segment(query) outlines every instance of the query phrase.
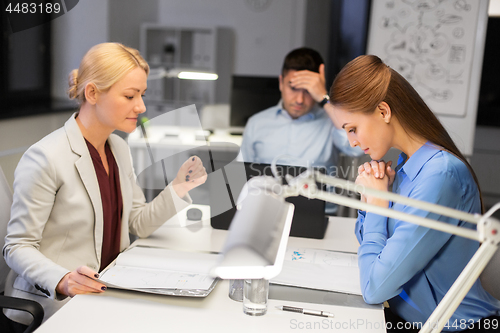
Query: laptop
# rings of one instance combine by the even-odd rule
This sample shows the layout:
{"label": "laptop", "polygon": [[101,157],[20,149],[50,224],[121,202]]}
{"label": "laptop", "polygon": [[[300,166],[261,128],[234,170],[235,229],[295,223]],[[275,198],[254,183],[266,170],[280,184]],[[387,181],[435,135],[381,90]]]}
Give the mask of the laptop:
{"label": "laptop", "polygon": [[[328,217],[325,216],[325,201],[317,199],[311,199],[301,196],[286,198],[287,202],[294,204],[295,208],[290,234],[292,236],[308,238],[323,239],[328,223]],[[224,174],[225,183],[229,197],[237,199],[245,182],[253,177],[263,175],[272,176],[271,165],[267,164],[240,162],[233,162],[224,167],[225,176]],[[220,213],[211,217],[211,226],[216,229],[228,230],[231,223],[236,212],[236,204],[234,199],[232,199],[230,204]],[[308,169],[305,167],[281,165],[277,165],[277,169],[282,178],[285,185],[284,175],[288,174],[295,177]],[[210,193],[210,204],[213,212],[217,210],[213,208],[218,206],[219,201],[223,200],[221,195],[217,195],[226,191],[226,190],[216,190],[213,185],[209,185]],[[231,177],[232,170],[243,170],[243,167],[247,177],[235,185],[235,177]],[[323,173],[327,172],[325,168],[314,168]],[[324,184],[321,189],[325,190]]]}

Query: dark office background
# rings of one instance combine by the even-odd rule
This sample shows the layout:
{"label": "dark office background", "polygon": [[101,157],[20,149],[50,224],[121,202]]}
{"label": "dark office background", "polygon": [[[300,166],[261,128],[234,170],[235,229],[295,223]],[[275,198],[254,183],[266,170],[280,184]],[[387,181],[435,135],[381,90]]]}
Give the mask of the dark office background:
{"label": "dark office background", "polygon": [[500,49],[499,45],[500,27],[500,17],[490,17],[488,20],[488,26],[484,53],[483,64],[477,118],[477,125],[500,127],[500,84],[498,83],[500,72]]}
{"label": "dark office background", "polygon": [[[12,34],[5,15],[1,15],[2,35],[0,49],[0,119],[52,112],[56,111],[59,104],[52,100],[50,95],[51,79],[51,22],[27,30]],[[313,44],[323,40],[326,45],[307,45],[314,48],[323,49],[326,65],[326,82],[332,83],[336,74],[346,63],[357,56],[365,53],[367,41],[371,0],[339,0],[331,2],[328,29],[323,28],[320,32],[324,38],[315,38]],[[500,33],[500,17],[490,17],[488,23],[477,118],[477,125],[500,127],[500,86],[497,82],[500,71],[500,48],[498,48],[498,37]],[[320,27],[308,26],[306,30],[306,42],[313,39],[308,37],[318,33]],[[311,6],[308,10],[308,15],[326,15],[326,13],[316,13]],[[310,17],[307,22],[315,22]]]}
{"label": "dark office background", "polygon": [[0,118],[10,118],[38,113],[49,112],[50,95],[51,59],[50,51],[51,31],[51,24],[47,23],[13,34],[5,13],[1,13],[0,17],[2,29],[2,34],[0,48],[0,105]]}

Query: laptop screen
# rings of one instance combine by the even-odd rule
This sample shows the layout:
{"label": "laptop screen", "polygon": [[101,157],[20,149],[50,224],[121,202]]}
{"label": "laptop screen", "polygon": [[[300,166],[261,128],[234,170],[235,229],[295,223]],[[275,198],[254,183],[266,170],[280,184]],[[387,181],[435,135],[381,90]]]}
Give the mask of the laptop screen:
{"label": "laptop screen", "polygon": [[[290,234],[292,236],[323,239],[328,220],[325,216],[325,201],[317,199],[311,199],[301,196],[287,198],[286,201],[294,204],[295,208]],[[225,177],[227,190],[230,198],[238,198],[245,182],[235,183],[230,175],[233,169],[235,170],[243,166],[246,173],[246,181],[253,177],[265,175],[272,176],[271,165],[267,164],[242,162],[233,162],[224,167]],[[227,230],[231,223],[236,212],[236,203],[231,199],[231,208],[227,209],[211,218],[211,224],[213,228]],[[277,169],[285,184],[284,175],[288,174],[295,177],[307,170],[307,167],[277,165]],[[210,192],[210,205],[214,207],[218,205],[218,201],[222,200],[220,195],[216,195],[226,190],[224,189],[214,189],[215,184],[209,184]],[[314,168],[321,172],[325,172],[325,168]],[[325,189],[324,186],[319,188]],[[220,182],[217,186],[220,186]]]}

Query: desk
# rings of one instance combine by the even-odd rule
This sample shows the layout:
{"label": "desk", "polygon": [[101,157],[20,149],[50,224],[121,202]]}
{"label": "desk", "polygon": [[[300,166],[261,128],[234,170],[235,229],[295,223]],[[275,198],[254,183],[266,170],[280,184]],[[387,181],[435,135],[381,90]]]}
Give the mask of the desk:
{"label": "desk", "polygon": [[[244,314],[241,303],[231,300],[228,296],[229,282],[221,280],[207,298],[194,298],[166,296],[119,290],[109,290],[101,295],[78,295],[41,326],[36,332],[47,333],[59,332],[62,328],[77,332],[213,332],[284,332],[302,330],[310,331],[361,332],[385,332],[385,321],[382,306],[367,305],[357,296],[271,285],[268,313],[261,317],[251,317]],[[168,221],[147,239],[137,240],[134,245],[159,246],[183,250],[220,251],[228,231],[211,229],[208,218],[198,223],[187,224],[184,218],[186,211],[181,211],[177,216]],[[354,219],[331,217],[324,240],[289,237],[289,246],[309,247],[354,252],[357,247],[357,241],[353,233]],[[335,318],[324,318],[280,311],[274,307],[282,304],[325,310],[335,313]],[[202,209],[204,216],[210,216],[207,206],[192,205]]]}

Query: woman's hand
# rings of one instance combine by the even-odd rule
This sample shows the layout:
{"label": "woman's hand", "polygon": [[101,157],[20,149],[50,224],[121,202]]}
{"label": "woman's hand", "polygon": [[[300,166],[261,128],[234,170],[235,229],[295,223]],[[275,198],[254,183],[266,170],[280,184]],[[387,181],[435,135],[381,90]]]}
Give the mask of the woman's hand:
{"label": "woman's hand", "polygon": [[[368,188],[376,189],[382,191],[387,191],[394,181],[395,175],[395,171],[391,169],[392,161],[388,161],[387,165],[384,161],[371,161],[361,165],[358,169],[359,174],[356,180],[356,184]],[[390,203],[386,200],[372,196],[361,194],[361,200],[364,202],[382,207],[388,207]]]}
{"label": "woman's hand", "polygon": [[103,284],[95,280],[99,277],[99,274],[86,266],[79,266],[76,270],[69,273],[64,276],[60,281],[56,287],[56,292],[62,295],[68,296],[72,297],[78,294],[98,293],[102,293],[106,290],[106,286]]}
{"label": "woman's hand", "polygon": [[172,183],[174,189],[179,197],[182,198],[192,189],[206,182],[207,176],[206,170],[203,166],[202,162],[200,158],[196,156],[192,156],[181,166],[176,177]]}
{"label": "woman's hand", "polygon": [[382,160],[378,161],[373,160],[370,162],[366,162],[358,167],[358,174],[365,172],[368,174],[373,174],[375,178],[383,179],[386,174],[389,179],[388,187],[392,185],[395,177],[395,171],[391,168],[392,160],[386,163]]}

